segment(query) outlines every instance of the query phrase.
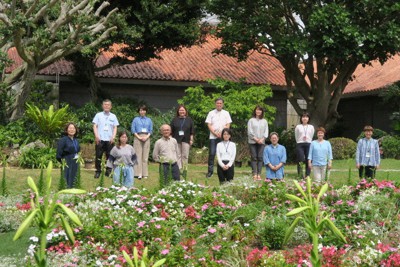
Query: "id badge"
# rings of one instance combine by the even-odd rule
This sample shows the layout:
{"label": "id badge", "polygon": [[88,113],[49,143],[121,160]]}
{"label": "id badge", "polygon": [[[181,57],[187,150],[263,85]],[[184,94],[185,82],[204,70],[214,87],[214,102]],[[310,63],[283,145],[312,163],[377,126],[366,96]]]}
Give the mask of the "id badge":
{"label": "id badge", "polygon": [[75,155],[73,159],[78,159],[78,154],[75,154]]}
{"label": "id badge", "polygon": [[371,156],[369,152],[367,152],[366,155],[367,159],[368,158]]}
{"label": "id badge", "polygon": [[147,133],[147,129],[146,128],[142,128],[141,131],[143,133]]}
{"label": "id badge", "polygon": [[110,127],[109,125],[105,125],[104,130],[106,132],[108,132]]}
{"label": "id badge", "polygon": [[179,133],[179,136],[184,136],[184,131],[179,131],[178,135]]}

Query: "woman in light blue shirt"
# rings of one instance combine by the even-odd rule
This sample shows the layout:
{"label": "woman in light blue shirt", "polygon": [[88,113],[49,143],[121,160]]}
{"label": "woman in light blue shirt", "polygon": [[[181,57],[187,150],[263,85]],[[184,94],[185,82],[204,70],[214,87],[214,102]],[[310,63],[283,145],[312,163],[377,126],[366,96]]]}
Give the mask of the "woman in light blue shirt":
{"label": "woman in light blue shirt", "polygon": [[332,158],[333,160],[332,152],[332,148],[330,142],[326,140],[324,140],[325,130],[322,126],[317,129],[317,140],[312,141],[309,152],[308,157],[308,165],[310,169],[312,169],[314,180],[315,182],[320,183],[325,180],[327,172],[327,167],[329,171],[332,166]]}
{"label": "woman in light blue shirt", "polygon": [[134,165],[134,172],[138,179],[144,178],[148,178],[148,161],[150,149],[150,137],[152,133],[153,129],[153,124],[150,118],[146,117],[147,109],[146,105],[141,105],[138,110],[140,116],[135,117],[132,122],[131,131],[134,136],[134,150],[136,151],[137,159],[137,164]]}
{"label": "woman in light blue shirt", "polygon": [[356,166],[359,170],[359,177],[362,178],[366,177],[367,178],[374,178],[375,176],[376,169],[378,169],[380,165],[380,154],[378,140],[372,139],[373,130],[372,126],[366,125],[364,129],[365,138],[363,138],[358,141],[356,153]]}
{"label": "woman in light blue shirt", "polygon": [[270,137],[271,144],[264,148],[263,158],[264,164],[266,167],[266,179],[280,179],[284,178],[284,166],[286,162],[287,158],[286,150],[284,146],[278,144],[279,138],[278,134],[275,132],[271,132]]}

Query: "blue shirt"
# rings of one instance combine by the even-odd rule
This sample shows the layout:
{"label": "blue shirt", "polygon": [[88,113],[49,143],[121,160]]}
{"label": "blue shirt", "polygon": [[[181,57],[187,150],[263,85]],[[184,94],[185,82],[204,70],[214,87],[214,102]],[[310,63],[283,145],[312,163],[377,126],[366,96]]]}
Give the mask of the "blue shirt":
{"label": "blue shirt", "polygon": [[324,140],[321,142],[317,141],[319,140],[315,140],[311,142],[310,150],[309,148],[308,160],[311,160],[313,166],[326,166],[328,163],[328,161],[333,159],[332,152],[332,148],[330,142],[326,140]]}
{"label": "blue shirt", "polygon": [[279,170],[275,171],[271,170],[268,166],[268,164],[271,164],[275,166],[281,163],[285,164],[287,159],[286,151],[285,147],[279,144],[277,146],[273,146],[272,143],[264,148],[263,157],[264,165],[266,165],[266,177],[269,178],[275,178],[282,179],[284,176],[284,164]]}
{"label": "blue shirt", "polygon": [[135,117],[132,122],[131,129],[132,134],[137,133],[143,133],[152,134],[153,128],[153,124],[151,119],[145,116],[144,117],[138,116],[139,117]]}
{"label": "blue shirt", "polygon": [[92,123],[97,125],[98,129],[98,133],[101,141],[109,141],[112,139],[114,127],[118,127],[119,123],[116,116],[112,113],[110,111],[107,115],[104,111],[96,114],[92,122]]}
{"label": "blue shirt", "polygon": [[356,163],[357,165],[368,166],[376,166],[380,165],[380,156],[378,140],[377,140],[370,138],[369,140],[365,138],[363,138],[358,141],[356,153]]}

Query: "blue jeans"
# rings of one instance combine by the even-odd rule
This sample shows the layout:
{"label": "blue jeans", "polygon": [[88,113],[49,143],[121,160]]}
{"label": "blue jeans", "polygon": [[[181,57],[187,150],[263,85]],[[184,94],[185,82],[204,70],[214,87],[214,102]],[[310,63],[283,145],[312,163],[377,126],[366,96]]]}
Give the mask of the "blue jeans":
{"label": "blue jeans", "polygon": [[134,183],[134,171],[132,166],[126,166],[124,167],[118,166],[114,169],[113,182],[114,184],[121,185],[121,184],[125,186],[126,187],[132,187]]}
{"label": "blue jeans", "polygon": [[208,172],[212,174],[213,172],[214,167],[214,163],[216,152],[216,150],[217,144],[222,140],[219,138],[215,139],[209,139],[210,143],[209,149],[208,166]]}

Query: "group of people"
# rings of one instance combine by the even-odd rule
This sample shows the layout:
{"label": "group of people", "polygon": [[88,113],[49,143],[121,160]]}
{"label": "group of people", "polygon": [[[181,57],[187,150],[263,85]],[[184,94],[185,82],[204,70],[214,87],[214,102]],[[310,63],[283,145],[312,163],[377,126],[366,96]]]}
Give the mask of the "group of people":
{"label": "group of people", "polygon": [[[145,179],[149,177],[148,166],[148,161],[150,150],[150,138],[153,132],[153,122],[147,115],[147,108],[144,104],[138,108],[139,115],[132,120],[131,133],[124,131],[119,132],[116,146],[113,142],[117,136],[118,120],[115,114],[111,113],[112,105],[111,100],[105,99],[102,104],[103,111],[96,114],[92,122],[95,139],[95,170],[94,178],[99,178],[102,170],[102,160],[104,153],[107,160],[105,168],[105,175],[109,177],[112,172],[114,183],[130,187],[134,185],[134,178]],[[188,111],[184,105],[179,105],[176,111],[176,115],[170,124],[163,124],[160,129],[162,137],[155,142],[152,156],[155,161],[161,164],[165,181],[171,176],[175,180],[180,180],[180,172],[188,163],[189,151],[194,139],[194,122],[188,115]],[[256,106],[247,125],[248,141],[251,157],[251,167],[254,180],[262,180],[261,173],[263,164],[266,168],[266,179],[284,179],[284,168],[287,159],[286,148],[279,143],[279,135],[275,132],[269,133],[268,123],[264,116],[264,109],[260,106]],[[234,177],[234,164],[236,156],[236,144],[231,140],[232,134],[230,127],[232,120],[229,112],[223,109],[224,101],[221,97],[215,100],[215,108],[208,113],[205,121],[209,130],[209,145],[208,166],[206,178],[213,176],[215,156],[217,156],[217,174],[221,184],[231,181]],[[304,113],[295,129],[296,149],[298,165],[298,175],[302,177],[309,176],[312,168],[314,178],[316,182],[321,182],[332,167],[332,148],[330,142],[324,139],[325,130],[322,126],[317,129],[317,139],[313,140],[315,129],[309,122],[310,118],[308,113]],[[77,162],[80,147],[77,139],[78,129],[74,123],[69,122],[64,129],[65,136],[59,140],[56,157],[58,161],[65,160],[64,173],[68,188],[73,188],[78,167]],[[375,171],[380,165],[379,146],[377,140],[372,138],[373,127],[367,125],[364,129],[365,138],[360,139],[357,146],[356,165],[360,172],[360,176],[373,177]],[[130,134],[134,137],[133,146],[129,144]],[[268,137],[271,144],[266,145]],[[302,165],[306,171],[304,176]]]}

